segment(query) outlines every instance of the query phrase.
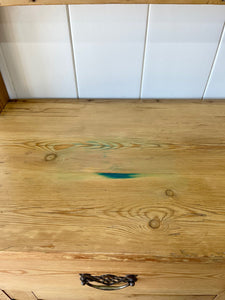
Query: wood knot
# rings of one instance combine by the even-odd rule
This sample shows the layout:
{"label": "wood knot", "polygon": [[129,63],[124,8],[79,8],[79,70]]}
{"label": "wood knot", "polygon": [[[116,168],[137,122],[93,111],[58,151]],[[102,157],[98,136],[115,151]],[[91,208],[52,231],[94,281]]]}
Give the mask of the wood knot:
{"label": "wood knot", "polygon": [[54,153],[50,153],[52,154],[47,154],[45,157],[45,161],[51,161],[55,159],[56,159],[57,155]]}
{"label": "wood knot", "polygon": [[173,197],[174,195],[174,194],[173,190],[169,189],[168,188],[165,192],[166,196]]}
{"label": "wood knot", "polygon": [[158,229],[160,226],[160,220],[157,218],[155,218],[149,221],[149,226],[153,229]]}

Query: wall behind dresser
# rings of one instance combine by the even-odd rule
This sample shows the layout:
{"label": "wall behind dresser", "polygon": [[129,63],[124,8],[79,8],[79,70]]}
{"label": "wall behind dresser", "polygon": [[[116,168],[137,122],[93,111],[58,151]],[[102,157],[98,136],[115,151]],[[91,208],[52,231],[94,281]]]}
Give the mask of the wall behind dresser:
{"label": "wall behind dresser", "polygon": [[104,5],[39,6],[17,7],[0,7],[0,68],[11,98],[162,98],[221,98],[225,99],[225,36],[224,32],[225,12],[225,6],[183,5]]}

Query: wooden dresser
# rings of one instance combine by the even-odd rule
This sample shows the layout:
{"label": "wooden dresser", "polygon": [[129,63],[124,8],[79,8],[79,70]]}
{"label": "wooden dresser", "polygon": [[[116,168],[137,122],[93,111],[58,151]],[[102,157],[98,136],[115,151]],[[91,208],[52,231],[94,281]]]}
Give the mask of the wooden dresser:
{"label": "wooden dresser", "polygon": [[[203,300],[224,299],[222,293],[225,289],[225,101],[134,101],[86,100],[82,101],[23,100],[8,102],[0,116],[0,237],[0,299],[33,300],[108,300],[121,299],[156,300]],[[118,276],[136,275],[138,280],[135,285],[116,291],[104,291],[81,285],[80,274],[99,276],[106,274]]]}
{"label": "wooden dresser", "polygon": [[[45,99],[8,101],[8,95],[0,75],[0,293],[0,300],[197,300],[225,300],[225,101],[161,100],[65,100]],[[0,6],[48,4],[134,3],[215,4],[225,4],[223,0],[25,0],[0,0]],[[220,47],[224,30],[223,26],[215,54],[214,61]],[[206,43],[215,43],[215,38]],[[23,85],[24,78],[18,76]]]}

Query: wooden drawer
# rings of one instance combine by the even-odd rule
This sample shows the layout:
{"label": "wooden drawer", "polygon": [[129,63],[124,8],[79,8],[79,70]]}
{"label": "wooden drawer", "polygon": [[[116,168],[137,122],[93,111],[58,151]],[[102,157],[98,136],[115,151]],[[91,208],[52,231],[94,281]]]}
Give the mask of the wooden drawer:
{"label": "wooden drawer", "polygon": [[[14,253],[1,253],[0,258],[0,276],[1,288],[6,291],[13,290],[33,291],[41,300],[53,294],[68,296],[68,300],[71,295],[79,295],[80,299],[87,299],[87,297],[95,297],[96,300],[105,295],[118,295],[125,297],[132,295],[136,297],[150,295],[205,295],[203,296],[215,295],[224,290],[225,280],[224,270],[225,266],[223,262],[211,263],[188,260],[184,261],[175,259],[168,262],[163,261],[163,259],[155,260],[145,257],[114,256],[88,255],[81,257],[77,255],[69,253],[62,254]],[[135,274],[139,276],[135,286],[114,292],[104,291],[99,291],[86,286],[81,286],[79,273],[90,273],[93,275],[100,275],[109,273],[124,276],[128,274]]]}
{"label": "wooden drawer", "polygon": [[[78,300],[82,299],[89,300],[96,300],[94,299],[103,300],[107,299],[112,300],[120,299],[123,300],[129,299],[138,300],[214,300],[216,296],[200,296],[196,295],[192,296],[184,295],[180,296],[174,295],[168,295],[164,296],[160,295],[137,295],[133,294],[127,295],[116,294],[111,292],[107,293],[107,295],[103,294],[104,295],[96,294],[97,293],[90,294],[84,293],[80,295],[76,293],[72,293],[66,294],[67,293],[45,292],[39,293],[19,291],[8,290],[6,291],[0,291],[0,300],[8,300],[12,299],[19,300],[40,300],[38,299],[45,300]],[[42,295],[41,297],[40,299],[40,295]]]}

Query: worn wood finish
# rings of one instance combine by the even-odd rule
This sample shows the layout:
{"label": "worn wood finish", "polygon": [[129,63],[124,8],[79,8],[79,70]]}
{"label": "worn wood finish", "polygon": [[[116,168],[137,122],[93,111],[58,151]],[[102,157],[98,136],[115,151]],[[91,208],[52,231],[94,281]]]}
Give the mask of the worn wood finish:
{"label": "worn wood finish", "polygon": [[1,291],[0,289],[0,300],[10,300],[10,298],[3,292],[5,291]]}
{"label": "worn wood finish", "polygon": [[[136,295],[131,293],[128,295],[119,295],[119,300],[214,300],[215,296],[184,296],[168,295],[164,296],[160,295],[150,295],[138,294]],[[71,293],[72,294],[60,294],[44,292],[44,293],[39,294],[43,296],[39,298],[41,299],[48,300],[75,300],[73,299],[82,300],[91,300],[95,299],[91,294],[90,292],[89,296],[84,296]],[[107,294],[107,300],[117,300],[118,298],[118,294],[113,294],[109,293],[111,294]],[[96,299],[101,300],[105,300],[106,299],[106,295],[101,294],[100,296],[100,293]]]}
{"label": "worn wood finish", "polygon": [[2,249],[8,248],[14,251],[75,251],[81,253],[99,252],[106,253],[115,253],[126,253],[170,258],[177,257],[206,258],[210,261],[224,257],[225,212],[224,207],[225,146],[223,142],[225,138],[225,105],[221,103],[172,103],[168,102],[156,103],[87,103],[41,103],[18,102],[8,104],[0,120],[0,157],[1,164],[0,175],[1,187],[0,191],[1,205],[1,237],[0,245]]}
{"label": "worn wood finish", "polygon": [[9,299],[22,300],[38,300],[38,299],[34,294],[33,292],[16,291],[8,290],[3,291],[9,296]]}
{"label": "worn wood finish", "polygon": [[0,2],[0,6],[26,5],[49,5],[54,4],[52,5],[61,4],[133,4],[186,4],[201,4],[218,5],[223,4],[225,3],[221,0],[1,0]]}
{"label": "worn wood finish", "polygon": [[9,97],[4,83],[1,73],[0,74],[0,114],[1,112],[8,101],[9,99]]}
{"label": "worn wood finish", "polygon": [[225,273],[224,275],[225,264],[219,260],[213,263],[207,263],[201,262],[201,259],[194,261],[190,259],[169,259],[151,258],[145,256],[101,254],[94,254],[54,253],[9,252],[1,251],[0,258],[0,274],[1,288],[7,290],[11,289],[28,291],[32,290],[40,298],[45,295],[54,293],[60,295],[62,292],[69,297],[72,294],[83,295],[84,299],[92,295],[97,299],[103,292],[92,289],[86,286],[81,286],[79,277],[79,273],[91,273],[97,275],[112,273],[116,275],[124,275],[134,273],[138,274],[139,279],[135,287],[109,293],[112,295],[119,295],[124,296],[132,294],[135,295],[147,295],[151,294],[162,295],[215,295],[225,290]]}
{"label": "worn wood finish", "polygon": [[[52,291],[52,292],[45,291],[43,292],[39,292],[38,295],[31,292],[11,291],[7,291],[7,293],[11,298],[8,297],[4,292],[5,291],[0,291],[0,300],[9,300],[12,298],[18,300],[40,300],[38,299],[47,300],[75,300],[73,299],[82,300],[80,299],[90,300],[94,299],[92,294],[82,296],[82,293],[78,295],[77,293],[69,292],[65,291],[57,292]],[[136,300],[214,300],[215,296],[197,296],[199,295],[190,296],[184,295],[186,296],[168,295],[164,296],[162,295],[158,295],[132,294],[127,295],[120,295],[119,298],[121,300],[125,300],[129,299]],[[107,296],[107,300],[114,300],[118,299],[118,293],[108,293]],[[106,295],[104,294],[98,293],[98,300],[106,300]]]}
{"label": "worn wood finish", "polygon": [[[224,241],[223,237],[225,233],[223,200],[224,196],[224,176],[190,176],[179,176],[168,174],[153,174],[146,178],[134,179],[106,179],[92,173],[86,175],[81,173],[63,172],[63,168],[46,172],[37,170],[34,164],[34,171],[20,170],[19,166],[9,168],[10,163],[5,162],[1,159],[3,166],[0,171],[1,187],[0,196],[2,200],[1,205],[1,237],[0,248],[15,251],[75,251],[81,253],[88,253],[92,251],[103,253],[111,252],[155,256],[171,258],[189,257],[193,258],[206,257],[210,262],[224,257]],[[166,195],[174,192],[174,196]],[[26,152],[17,151],[22,155]],[[11,149],[3,147],[6,151]]]}
{"label": "worn wood finish", "polygon": [[136,287],[119,292],[125,299],[132,293],[134,299],[144,299],[149,295],[216,295],[225,289],[225,207],[224,202],[225,162],[225,102],[175,101],[70,101],[26,101],[8,102],[0,117],[0,225],[1,229],[0,250],[0,275],[1,289],[34,291],[38,298],[53,292],[60,296],[60,291],[64,291],[68,298],[73,294],[82,295],[81,299],[99,299],[100,294],[80,285],[79,273],[105,274],[110,273],[119,275],[137,273],[140,279]]}
{"label": "worn wood finish", "polygon": [[218,296],[217,294],[217,298],[216,296],[214,300],[225,300],[225,292],[220,293]]}

